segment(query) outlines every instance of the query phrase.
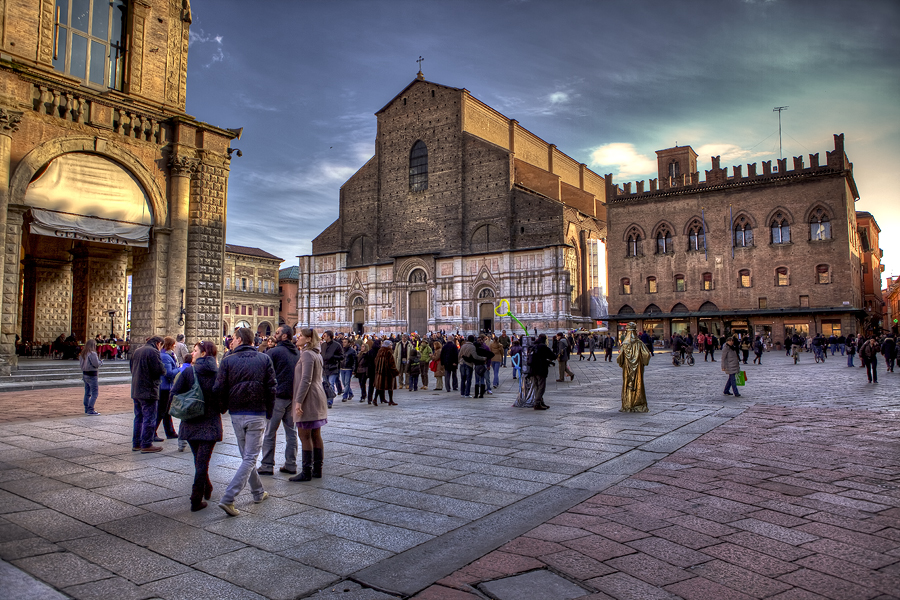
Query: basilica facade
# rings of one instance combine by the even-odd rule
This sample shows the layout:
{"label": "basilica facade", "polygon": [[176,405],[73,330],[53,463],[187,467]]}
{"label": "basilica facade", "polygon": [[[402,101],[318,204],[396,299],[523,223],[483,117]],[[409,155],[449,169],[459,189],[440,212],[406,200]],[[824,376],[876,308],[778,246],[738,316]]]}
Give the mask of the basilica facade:
{"label": "basilica facade", "polygon": [[512,311],[529,330],[551,331],[593,325],[591,294],[596,288],[590,276],[590,254],[606,236],[604,179],[510,119],[474,98],[467,90],[428,82],[421,74],[377,113],[376,154],[341,187],[338,219],[313,240],[311,255],[300,257],[297,307],[299,324],[344,331],[395,332],[522,330],[511,318],[495,316],[495,308],[506,298]]}
{"label": "basilica facade", "polygon": [[[189,0],[37,0],[4,3],[0,55],[0,271],[4,275],[0,307],[0,373],[17,368],[17,337],[24,343],[48,343],[61,334],[82,340],[111,333],[141,344],[149,335],[185,333],[188,339],[218,340],[222,325],[222,285],[227,186],[232,142],[240,133],[202,123],[185,113],[187,59],[191,13]],[[129,282],[131,287],[131,309],[128,313]]]}

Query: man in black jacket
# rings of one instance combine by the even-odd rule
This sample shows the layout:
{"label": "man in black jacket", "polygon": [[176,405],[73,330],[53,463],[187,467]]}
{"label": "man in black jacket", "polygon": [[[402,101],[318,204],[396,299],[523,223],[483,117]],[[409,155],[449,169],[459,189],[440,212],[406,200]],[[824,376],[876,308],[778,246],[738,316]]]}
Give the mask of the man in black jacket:
{"label": "man in black jacket", "polygon": [[160,356],[160,351],[164,343],[163,337],[155,336],[147,340],[147,344],[134,352],[130,360],[130,368],[132,376],[131,389],[131,394],[134,404],[133,438],[132,451],[140,451],[144,453],[160,452],[162,447],[152,445],[153,435],[156,429],[157,409],[159,394],[160,379],[166,371]]}
{"label": "man in black jacket", "polygon": [[[337,393],[341,393],[342,389],[339,378],[339,372],[341,363],[343,359],[343,355],[341,344],[335,341],[332,331],[326,330],[322,336],[321,352],[323,363],[323,372],[325,377],[331,385],[333,390]],[[332,406],[332,399],[328,399],[328,405],[330,409]]]}
{"label": "man in black jacket", "polygon": [[285,434],[285,464],[279,469],[281,473],[296,474],[296,463],[298,447],[298,439],[291,408],[293,391],[294,370],[300,355],[299,351],[291,340],[292,331],[290,326],[282,325],[276,331],[276,346],[266,351],[272,361],[277,381],[274,405],[271,418],[267,422],[262,445],[262,457],[261,464],[257,471],[259,475],[274,475],[275,450],[279,426],[283,426]]}
{"label": "man in black jacket", "polygon": [[259,352],[253,345],[253,332],[247,328],[240,328],[236,333],[231,354],[222,359],[213,391],[220,399],[224,411],[226,407],[230,414],[242,461],[219,503],[219,507],[232,517],[241,514],[234,506],[234,499],[249,481],[254,502],[259,503],[268,498],[256,469],[257,462],[267,421],[272,417],[276,392],[277,382],[272,360],[267,354]]}
{"label": "man in black jacket", "polygon": [[[445,381],[445,390],[448,392],[458,390],[457,370],[459,361],[458,350],[455,341],[451,335],[442,347],[440,356],[440,360],[445,370],[444,383]],[[451,388],[451,374],[452,376],[452,391]]]}
{"label": "man in black jacket", "polygon": [[543,397],[546,387],[546,380],[549,374],[549,369],[554,363],[556,357],[551,349],[546,345],[547,337],[545,334],[540,334],[532,351],[529,377],[532,379],[532,387],[534,394],[534,410],[545,410],[549,408],[543,401]]}

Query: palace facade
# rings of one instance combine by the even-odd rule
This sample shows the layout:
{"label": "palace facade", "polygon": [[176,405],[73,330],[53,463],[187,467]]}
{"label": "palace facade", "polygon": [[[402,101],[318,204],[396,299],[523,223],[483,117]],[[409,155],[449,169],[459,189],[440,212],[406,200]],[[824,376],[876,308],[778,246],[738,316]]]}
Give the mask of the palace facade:
{"label": "palace facade", "polygon": [[590,275],[588,254],[606,234],[603,178],[472,96],[468,91],[426,81],[422,73],[377,113],[376,154],[341,187],[338,219],[313,240],[312,255],[299,257],[298,323],[336,330],[402,332],[504,330],[522,330],[511,318],[494,316],[500,299],[508,299],[512,311],[529,329],[546,331],[592,325],[590,291],[597,288]]}
{"label": "palace facade", "polygon": [[[818,154],[811,154],[806,166],[803,157],[794,157],[789,170],[787,158],[753,164],[733,166],[730,173],[713,156],[712,167],[701,181],[696,166],[697,155],[688,145],[657,151],[659,179],[650,179],[648,190],[642,182],[615,185],[607,175],[609,297],[610,320],[622,330],[629,320],[661,339],[677,333],[708,331],[717,335],[743,333],[771,335],[776,343],[795,333],[835,335],[857,333],[875,325],[866,309],[864,276],[877,270],[880,279],[880,254],[864,246],[855,203],[859,197],[842,135],[834,135],[834,148],[821,163]],[[863,268],[865,252],[869,252],[868,268]]]}
{"label": "palace facade", "polygon": [[[110,332],[111,320],[118,336],[140,342],[152,335],[185,333],[189,339],[217,339],[221,329],[225,220],[231,141],[241,133],[201,123],[185,113],[187,60],[191,11],[188,0],[35,0],[4,3],[0,55],[0,263],[4,283],[0,300],[0,373],[16,369],[15,340],[46,342],[71,333],[81,340]],[[129,277],[132,291],[130,322],[125,321]]]}
{"label": "palace facade", "polygon": [[222,334],[227,335],[237,328],[242,327],[249,328],[261,336],[273,335],[278,324],[280,294],[279,267],[284,260],[258,248],[226,244],[225,249],[224,282],[224,308]]}

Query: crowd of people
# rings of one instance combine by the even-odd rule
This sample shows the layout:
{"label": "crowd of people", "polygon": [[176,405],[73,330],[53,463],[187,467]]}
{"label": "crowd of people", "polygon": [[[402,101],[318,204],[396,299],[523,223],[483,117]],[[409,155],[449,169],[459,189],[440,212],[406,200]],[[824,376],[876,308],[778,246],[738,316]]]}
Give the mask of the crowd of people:
{"label": "crowd of people", "polygon": [[[207,472],[216,443],[223,439],[222,414],[229,412],[242,461],[217,505],[230,516],[240,515],[233,500],[248,484],[255,503],[268,499],[261,476],[275,476],[275,451],[279,430],[285,434],[284,459],[278,471],[298,483],[323,476],[324,446],[321,430],[337,397],[346,403],[355,400],[354,378],[362,404],[396,406],[394,390],[456,392],[464,398],[482,398],[500,383],[500,369],[511,367],[512,379],[531,376],[535,410],[547,410],[544,393],[552,365],[558,368],[556,381],[576,378],[568,365],[576,353],[580,360],[597,360],[595,352],[602,350],[608,362],[617,343],[609,333],[573,332],[536,336],[526,367],[523,340],[516,335],[486,333],[469,335],[443,333],[384,335],[323,332],[321,339],[315,329],[279,327],[273,336],[263,337],[243,327],[225,338],[226,353],[218,360],[216,343],[200,340],[190,350],[184,343],[184,336],[151,338],[131,356],[131,393],[134,403],[132,451],[144,453],[161,452],[160,424],[166,439],[178,439],[179,452],[189,447],[194,455],[195,476],[190,496],[191,511],[203,510],[213,491]],[[715,350],[721,350],[721,367],[728,377],[724,394],[739,396],[736,378],[752,350],[758,365],[769,346],[763,336],[720,337],[704,332],[695,336],[676,334],[669,340],[674,353],[698,351],[715,363]],[[848,366],[853,366],[853,355],[860,354],[871,381],[877,382],[876,366],[878,353],[884,357],[888,371],[892,371],[898,354],[894,336],[825,337],[820,334],[808,339],[796,335],[786,340],[788,356],[805,347],[823,357],[829,352],[848,356]],[[79,354],[85,385],[85,414],[96,415],[97,375],[102,364],[95,340],[88,340]],[[177,431],[169,412],[172,398],[197,390],[203,395],[203,413],[180,421]],[[645,331],[631,338],[652,356],[654,340]],[[635,401],[636,410],[643,410],[647,404]]]}

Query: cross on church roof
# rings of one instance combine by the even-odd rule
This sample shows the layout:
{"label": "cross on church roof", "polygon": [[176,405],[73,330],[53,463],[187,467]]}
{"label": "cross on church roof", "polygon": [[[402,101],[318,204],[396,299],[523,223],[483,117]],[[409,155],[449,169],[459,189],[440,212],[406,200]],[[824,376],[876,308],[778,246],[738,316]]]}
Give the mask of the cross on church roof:
{"label": "cross on church roof", "polygon": [[424,58],[420,55],[417,61],[416,61],[419,65],[419,70],[417,76],[418,79],[423,79],[424,77],[421,68],[421,64],[424,60]]}

